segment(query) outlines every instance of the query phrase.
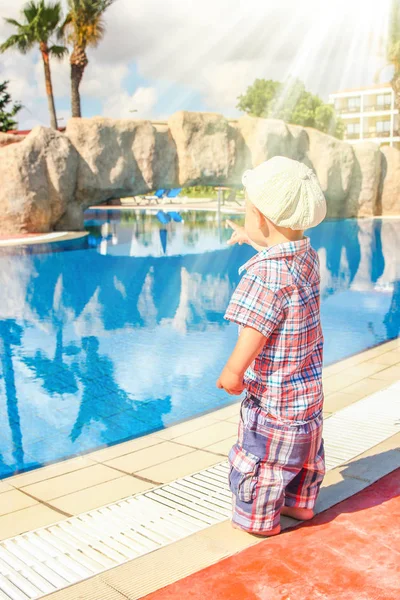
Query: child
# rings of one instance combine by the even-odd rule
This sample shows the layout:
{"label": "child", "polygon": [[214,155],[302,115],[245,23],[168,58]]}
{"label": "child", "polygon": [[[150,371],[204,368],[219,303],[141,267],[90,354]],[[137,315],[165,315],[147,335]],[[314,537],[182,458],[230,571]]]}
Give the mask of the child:
{"label": "child", "polygon": [[326,216],[326,202],[314,172],[302,163],[283,157],[275,157],[242,175],[246,196],[246,216],[244,229],[228,221],[234,232],[229,243],[249,243],[259,252],[239,270],[246,271],[232,297],[224,318],[239,324],[240,332],[238,341],[217,382],[217,386],[233,395],[246,394],[241,406],[238,440],[229,453],[230,471],[229,482],[233,497],[233,526],[265,537],[280,533],[280,513],[303,521],[314,517],[313,510],[325,472],[322,432],[322,409],[323,405],[322,372],[323,337],[320,323],[319,264],[317,253],[312,249],[308,238],[303,235],[304,230],[319,224]]}

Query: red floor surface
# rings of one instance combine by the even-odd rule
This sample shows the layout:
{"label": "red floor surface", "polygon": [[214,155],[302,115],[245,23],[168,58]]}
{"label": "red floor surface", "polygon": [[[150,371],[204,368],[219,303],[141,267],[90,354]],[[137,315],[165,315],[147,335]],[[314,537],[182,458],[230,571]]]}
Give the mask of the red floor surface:
{"label": "red floor surface", "polygon": [[358,494],[317,516],[313,521],[261,543],[150,595],[146,596],[146,600],[190,599],[207,600],[400,600],[400,468]]}

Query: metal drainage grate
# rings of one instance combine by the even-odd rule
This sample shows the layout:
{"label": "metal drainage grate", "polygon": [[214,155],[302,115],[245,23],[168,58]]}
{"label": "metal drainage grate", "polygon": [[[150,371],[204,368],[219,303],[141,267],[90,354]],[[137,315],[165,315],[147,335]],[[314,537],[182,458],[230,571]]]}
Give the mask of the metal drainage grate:
{"label": "metal drainage grate", "polygon": [[[229,518],[231,511],[231,495],[227,486],[228,465],[226,461],[218,465],[124,500],[16,537],[0,543],[0,600],[17,600],[36,599],[136,558]],[[325,440],[327,459],[327,468],[331,469],[353,458],[396,433],[399,429],[400,401],[400,384],[395,384],[386,390],[379,392],[336,413],[325,422]]]}

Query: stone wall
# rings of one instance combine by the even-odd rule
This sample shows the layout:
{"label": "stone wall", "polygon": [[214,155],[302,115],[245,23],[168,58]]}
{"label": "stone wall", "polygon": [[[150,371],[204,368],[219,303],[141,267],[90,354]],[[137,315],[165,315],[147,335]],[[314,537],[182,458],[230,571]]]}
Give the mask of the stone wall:
{"label": "stone wall", "polygon": [[240,185],[242,172],[275,155],[283,155],[303,162],[315,170],[327,200],[329,217],[347,217],[400,214],[400,152],[393,148],[381,148],[369,142],[351,145],[313,129],[290,125],[278,120],[244,117],[234,122],[214,113],[192,113],[181,111],[171,116],[167,124],[156,124],[149,121],[95,119],[70,119],[64,134],[38,126],[24,140],[0,148],[0,204],[2,211],[0,233],[8,234],[57,230],[80,230],[83,226],[83,210],[91,205],[111,199],[146,193],[160,187],[200,185]]}

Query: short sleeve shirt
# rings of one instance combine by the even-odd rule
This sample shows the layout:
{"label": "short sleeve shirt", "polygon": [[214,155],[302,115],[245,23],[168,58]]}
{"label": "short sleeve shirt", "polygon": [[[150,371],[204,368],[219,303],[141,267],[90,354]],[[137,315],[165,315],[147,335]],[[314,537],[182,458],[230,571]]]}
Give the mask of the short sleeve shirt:
{"label": "short sleeve shirt", "polygon": [[320,319],[320,280],[318,255],[311,247],[308,237],[299,241],[283,243],[269,248],[257,254],[239,270],[245,272],[232,296],[224,318],[236,323],[241,327],[248,326],[258,330],[266,339],[262,351],[245,373],[246,391],[252,396],[275,418],[293,421],[307,421],[317,417],[321,413],[323,401],[322,379],[323,337]]}

